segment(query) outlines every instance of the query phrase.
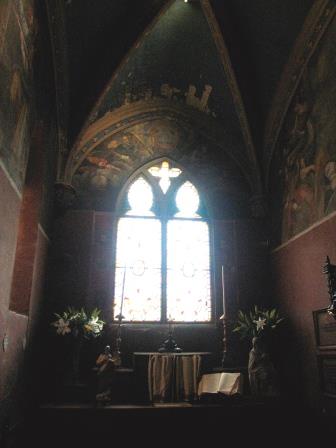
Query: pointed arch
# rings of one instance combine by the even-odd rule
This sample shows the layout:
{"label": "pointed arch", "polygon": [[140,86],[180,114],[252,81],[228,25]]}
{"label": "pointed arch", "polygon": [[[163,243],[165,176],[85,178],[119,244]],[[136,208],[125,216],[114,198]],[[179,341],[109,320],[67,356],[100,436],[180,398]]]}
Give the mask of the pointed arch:
{"label": "pointed arch", "polygon": [[[150,184],[154,195],[160,201],[163,196],[166,195],[159,186],[159,178],[150,174],[151,167],[161,166],[163,162],[167,161],[170,168],[177,169],[182,173],[175,178],[173,184],[167,193],[168,197],[177,194],[178,189],[186,182],[189,181],[196,189],[200,197],[200,203],[201,215],[205,218],[210,219],[214,216],[213,205],[210,200],[207,193],[202,187],[200,180],[198,178],[197,173],[188,169],[182,164],[169,156],[163,156],[158,158],[155,158],[137,168],[128,178],[120,190],[116,201],[115,212],[118,216],[125,212],[127,204],[125,206],[126,197],[131,186],[136,180],[142,177]],[[178,208],[176,208],[174,212],[178,212]]]}
{"label": "pointed arch", "polygon": [[99,145],[111,137],[136,125],[142,123],[159,120],[163,118],[179,123],[187,128],[196,129],[198,133],[218,147],[230,157],[243,175],[250,187],[252,193],[256,194],[260,192],[260,181],[256,173],[243,152],[238,151],[239,143],[234,137],[223,131],[223,126],[210,117],[199,111],[185,105],[161,99],[153,99],[149,101],[141,101],[127,105],[107,114],[103,117],[95,122],[86,130],[78,144],[70,153],[66,166],[64,176],[64,181],[70,183],[75,172],[85,158]]}
{"label": "pointed arch", "polygon": [[[114,308],[114,316],[123,316],[127,322],[164,322],[168,321],[187,322],[210,322],[215,312],[212,303],[212,283],[210,231],[209,220],[201,204],[203,199],[193,182],[181,166],[177,167],[174,162],[166,158],[161,158],[143,166],[130,176],[119,196],[117,208],[118,218],[116,241]],[[143,188],[147,189],[152,187],[153,197],[153,206],[149,209],[149,202],[143,207],[141,192]],[[165,192],[159,184],[160,172],[162,176],[171,173],[171,182]],[[129,200],[130,191],[136,200]],[[140,188],[138,197],[135,189]],[[190,194],[194,200],[188,201]]]}

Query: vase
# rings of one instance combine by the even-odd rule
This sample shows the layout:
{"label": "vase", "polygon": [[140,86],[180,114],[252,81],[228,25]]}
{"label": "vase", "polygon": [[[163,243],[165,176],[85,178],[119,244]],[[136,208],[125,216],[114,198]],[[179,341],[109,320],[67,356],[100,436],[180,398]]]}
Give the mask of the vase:
{"label": "vase", "polygon": [[252,338],[252,347],[249,353],[248,373],[251,395],[269,397],[278,395],[277,378],[276,371],[272,362],[265,342],[263,338],[259,336]]}
{"label": "vase", "polygon": [[82,338],[78,337],[74,339],[73,344],[72,350],[71,365],[71,383],[75,385],[80,383],[80,365],[82,346],[83,343]]}

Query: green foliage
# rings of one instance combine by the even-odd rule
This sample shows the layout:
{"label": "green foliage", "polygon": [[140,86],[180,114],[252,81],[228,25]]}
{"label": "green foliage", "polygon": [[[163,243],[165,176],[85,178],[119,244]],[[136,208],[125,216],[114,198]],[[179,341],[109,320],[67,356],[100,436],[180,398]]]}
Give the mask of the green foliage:
{"label": "green foliage", "polygon": [[268,310],[258,308],[257,305],[254,305],[253,309],[248,312],[238,311],[238,317],[233,332],[239,333],[242,339],[245,338],[252,338],[259,335],[264,335],[273,330],[285,319],[280,316],[279,311],[275,308]]}
{"label": "green foliage", "polygon": [[72,307],[69,307],[60,314],[56,313],[54,314],[58,319],[50,324],[56,328],[56,333],[63,336],[68,334],[74,337],[83,337],[87,339],[98,337],[102,332],[105,322],[99,318],[101,312],[98,308],[94,308],[90,313],[84,310],[84,308],[76,309]]}

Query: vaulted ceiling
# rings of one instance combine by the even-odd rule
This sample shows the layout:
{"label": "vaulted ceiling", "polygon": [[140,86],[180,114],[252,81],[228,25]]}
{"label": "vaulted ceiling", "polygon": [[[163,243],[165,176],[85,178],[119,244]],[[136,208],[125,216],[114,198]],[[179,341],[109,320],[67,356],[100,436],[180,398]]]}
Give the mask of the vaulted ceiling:
{"label": "vaulted ceiling", "polygon": [[59,97],[59,114],[63,119],[64,131],[67,135],[67,148],[78,145],[78,136],[83,136],[94,120],[100,119],[108,112],[125,104],[125,97],[137,100],[144,99],[149,90],[151,97],[155,99],[174,95],[188,97],[190,86],[195,86],[194,99],[200,101],[207,85],[211,86],[206,113],[207,117],[235,130],[235,144],[246,147],[246,164],[260,164],[263,158],[263,140],[267,121],[282,73],[314,3],[322,4],[324,0],[252,0],[190,0],[186,2],[182,0],[58,0],[49,2],[49,15],[52,32]]}
{"label": "vaulted ceiling", "polygon": [[[302,27],[305,18],[314,0],[302,0],[293,2],[292,0],[256,0],[252,1],[242,0],[212,0],[212,4],[229,52],[243,97],[256,133],[261,133],[277,84],[292,47]],[[72,139],[78,133],[87,115],[118,65],[137,39],[159,12],[170,1],[166,0],[101,0],[93,2],[89,0],[71,0],[66,2],[65,8],[70,82],[71,133]]]}
{"label": "vaulted ceiling", "polygon": [[297,1],[287,0],[212,0],[211,3],[213,7],[227,46],[241,92],[257,147],[261,148],[264,129],[268,113],[283,70],[289,58],[290,53],[300,32],[314,0],[301,0]]}

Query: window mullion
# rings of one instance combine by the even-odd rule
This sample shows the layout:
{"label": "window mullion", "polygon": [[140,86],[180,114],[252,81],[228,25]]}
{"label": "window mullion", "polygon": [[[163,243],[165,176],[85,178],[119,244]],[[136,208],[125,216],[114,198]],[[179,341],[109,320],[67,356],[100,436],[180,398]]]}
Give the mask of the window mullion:
{"label": "window mullion", "polygon": [[167,320],[167,220],[165,219],[163,220],[162,221],[162,301],[161,318],[162,322],[166,322]]}
{"label": "window mullion", "polygon": [[[211,254],[208,219],[199,209],[201,202],[197,189],[178,168],[169,169],[169,163],[161,163],[161,168],[156,166],[150,171],[145,167],[134,176],[128,188],[122,191],[129,203],[122,206],[122,219],[118,223],[116,249],[115,292],[114,296],[119,307],[122,301],[124,314],[129,316],[130,321],[167,322],[169,317],[178,322],[208,322],[213,317],[211,274]],[[125,260],[132,260],[132,276],[127,275],[126,288],[124,292],[123,281]],[[162,181],[166,177],[167,182],[159,185],[159,177]],[[168,281],[173,284],[168,292]],[[124,304],[121,297],[128,297]],[[168,264],[170,269],[168,274]]]}

